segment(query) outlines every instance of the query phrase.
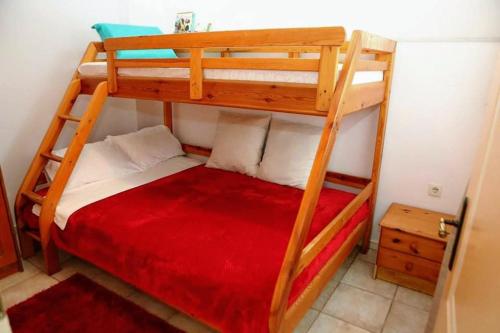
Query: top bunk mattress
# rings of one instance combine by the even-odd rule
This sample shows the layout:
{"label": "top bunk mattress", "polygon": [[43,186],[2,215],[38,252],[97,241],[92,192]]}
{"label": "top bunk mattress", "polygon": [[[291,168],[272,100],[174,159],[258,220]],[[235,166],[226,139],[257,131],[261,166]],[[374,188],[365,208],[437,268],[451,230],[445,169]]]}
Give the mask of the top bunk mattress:
{"label": "top bunk mattress", "polygon": [[[268,82],[295,83],[304,84],[318,84],[318,72],[306,71],[257,70],[229,69],[203,69],[204,79],[221,80],[249,81]],[[118,75],[125,77],[141,77],[183,79],[189,79],[190,73],[190,68],[118,68]],[[102,60],[97,62],[90,62],[81,64],[78,69],[79,74],[83,77],[103,77],[107,75],[107,63]],[[355,73],[353,80],[353,84],[376,82],[383,80],[383,71],[361,71]],[[339,64],[338,70],[341,70],[343,64]]]}

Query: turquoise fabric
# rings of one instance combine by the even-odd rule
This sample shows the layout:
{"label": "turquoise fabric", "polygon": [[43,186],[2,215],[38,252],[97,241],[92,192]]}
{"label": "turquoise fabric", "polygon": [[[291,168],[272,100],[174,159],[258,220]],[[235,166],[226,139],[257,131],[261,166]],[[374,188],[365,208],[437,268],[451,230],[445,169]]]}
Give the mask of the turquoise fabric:
{"label": "turquoise fabric", "polygon": [[[136,36],[159,35],[163,33],[158,27],[148,26],[138,26],[121,24],[99,23],[92,26],[97,32],[103,41],[108,38],[127,37]],[[172,49],[147,49],[145,50],[121,50],[117,52],[117,59],[142,59],[165,58],[178,58]]]}

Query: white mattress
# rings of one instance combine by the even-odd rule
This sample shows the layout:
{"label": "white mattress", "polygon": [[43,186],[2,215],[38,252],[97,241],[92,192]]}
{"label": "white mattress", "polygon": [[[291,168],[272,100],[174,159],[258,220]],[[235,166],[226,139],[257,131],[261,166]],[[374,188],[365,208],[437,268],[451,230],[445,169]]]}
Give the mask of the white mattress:
{"label": "white mattress", "polygon": [[[202,164],[204,162],[191,158],[182,156],[172,158],[162,162],[147,170],[130,174],[120,177],[92,183],[64,192],[60,200],[56,209],[55,222],[60,229],[64,230],[70,216],[79,209],[95,202],[119,193],[145,184],[164,177],[174,174],[192,167]],[[39,216],[41,207],[38,205],[34,205],[32,211],[35,215]]]}
{"label": "white mattress", "polygon": [[[204,79],[233,80],[274,82],[313,84],[317,84],[318,76],[318,72],[299,71],[261,70],[223,69],[204,69]],[[178,78],[185,79],[189,78],[190,72],[190,68],[118,68],[118,75],[126,77],[148,77],[171,78]],[[82,77],[93,77],[97,76],[101,77],[107,75],[107,66],[106,62],[91,62],[81,64],[78,69],[79,72]],[[353,83],[356,84],[375,82],[383,80],[383,72],[379,71],[364,71],[362,72],[356,72],[353,79]],[[339,70],[343,67],[339,64]]]}

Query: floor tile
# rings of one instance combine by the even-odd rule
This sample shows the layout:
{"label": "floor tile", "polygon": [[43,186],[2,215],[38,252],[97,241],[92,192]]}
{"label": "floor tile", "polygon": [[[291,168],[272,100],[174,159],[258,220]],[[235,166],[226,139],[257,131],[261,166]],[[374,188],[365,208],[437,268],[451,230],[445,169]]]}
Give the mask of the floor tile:
{"label": "floor tile", "polygon": [[0,279],[0,291],[1,291],[21,282],[30,278],[40,273],[40,270],[29,262],[27,261],[23,261],[23,263],[24,271],[22,272],[15,273],[6,277],[2,279]]}
{"label": "floor tile", "polygon": [[401,303],[395,301],[392,306],[386,321],[384,328],[383,333],[424,333],[429,313],[411,306]]}
{"label": "floor tile", "polygon": [[397,287],[396,285],[388,282],[377,279],[373,279],[373,273],[374,265],[365,261],[358,259],[356,259],[347,272],[343,278],[342,282],[374,293],[388,298],[393,298],[396,291]]}
{"label": "floor tile", "polygon": [[320,313],[319,311],[312,309],[310,309],[305,315],[299,323],[293,332],[296,333],[304,333],[308,332],[309,329],[313,323]]}
{"label": "floor tile", "polygon": [[318,317],[314,322],[308,333],[369,333],[369,331],[355,326],[341,320],[325,314],[321,313]]}
{"label": "floor tile", "polygon": [[364,261],[374,264],[376,263],[377,254],[377,250],[371,249],[370,248],[366,254],[359,253],[357,257],[358,258]]}
{"label": "floor tile", "polygon": [[391,304],[391,300],[387,298],[341,283],[337,288],[328,302],[324,307],[323,312],[357,326],[373,332],[379,332],[382,328]]}
{"label": "floor tile", "polygon": [[406,288],[399,286],[395,296],[394,300],[405,304],[413,306],[426,311],[430,311],[432,306],[433,298],[429,295],[425,294]]}
{"label": "floor tile", "polygon": [[337,278],[337,276],[334,277],[334,278],[329,281],[325,287],[312,306],[312,308],[321,311],[330,298],[333,293],[340,282],[341,278]]}
{"label": "floor tile", "polygon": [[123,297],[127,298],[135,292],[135,290],[132,286],[120,279],[107,273],[102,271],[98,274],[94,276],[90,277],[93,281]]}
{"label": "floor tile", "polygon": [[48,276],[44,273],[40,273],[32,277],[8,288],[4,290],[0,293],[5,307],[10,307],[25,300],[38,293],[58,283],[58,281]]}
{"label": "floor tile", "polygon": [[52,277],[60,281],[62,281],[68,278],[76,273],[79,273],[84,275],[91,279],[96,276],[102,273],[100,269],[82,260],[74,257],[69,260],[61,264],[62,270],[59,272],[52,275]]}
{"label": "floor tile", "polygon": [[130,295],[128,299],[141,307],[147,311],[153,314],[166,321],[168,321],[176,312],[176,310],[146,294],[139,291],[137,291]]}
{"label": "floor tile", "polygon": [[168,322],[172,325],[182,330],[186,331],[186,333],[214,333],[215,331],[201,323],[181,313],[177,313],[173,317],[172,316]]}

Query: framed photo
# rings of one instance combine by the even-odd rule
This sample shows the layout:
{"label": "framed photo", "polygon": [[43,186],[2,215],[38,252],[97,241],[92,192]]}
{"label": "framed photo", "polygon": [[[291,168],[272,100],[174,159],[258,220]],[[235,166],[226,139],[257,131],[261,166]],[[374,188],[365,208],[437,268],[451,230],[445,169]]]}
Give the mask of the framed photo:
{"label": "framed photo", "polygon": [[175,33],[179,33],[194,32],[195,30],[195,16],[194,12],[180,12],[182,13],[177,13],[175,24]]}

